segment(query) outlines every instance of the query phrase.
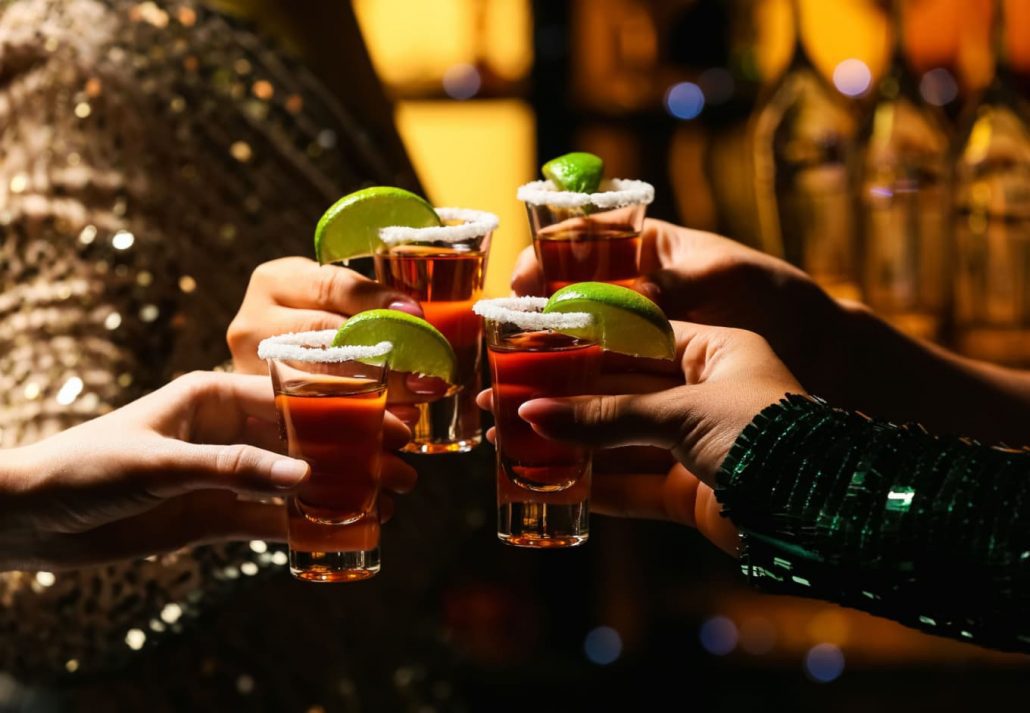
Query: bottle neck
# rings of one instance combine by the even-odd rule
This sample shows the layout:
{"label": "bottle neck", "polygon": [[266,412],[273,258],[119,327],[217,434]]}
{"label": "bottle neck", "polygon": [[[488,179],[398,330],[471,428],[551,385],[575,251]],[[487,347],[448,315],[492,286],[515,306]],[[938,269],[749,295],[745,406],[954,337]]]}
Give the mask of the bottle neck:
{"label": "bottle neck", "polygon": [[799,68],[811,68],[813,65],[805,49],[802,29],[801,0],[791,0],[790,5],[791,9],[792,23],[794,31],[794,48],[792,57],[788,67],[788,71]]}
{"label": "bottle neck", "polygon": [[995,64],[995,82],[1005,82],[1010,78],[1011,70],[1006,43],[1005,20],[1005,0],[995,0],[992,5],[991,43]]}
{"label": "bottle neck", "polygon": [[888,16],[888,66],[886,74],[880,85],[879,93],[888,99],[892,99],[903,93],[910,95],[917,94],[918,90],[915,79],[908,65],[905,53],[905,45],[904,0],[888,0],[887,6]]}

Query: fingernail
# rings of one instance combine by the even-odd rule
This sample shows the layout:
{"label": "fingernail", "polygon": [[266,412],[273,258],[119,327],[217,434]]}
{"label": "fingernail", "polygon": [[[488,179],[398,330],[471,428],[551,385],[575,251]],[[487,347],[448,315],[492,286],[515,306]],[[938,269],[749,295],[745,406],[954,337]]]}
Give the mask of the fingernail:
{"label": "fingernail", "polygon": [[388,305],[388,309],[404,312],[419,317],[423,317],[424,315],[420,306],[416,302],[405,300],[395,300]]}
{"label": "fingernail", "polygon": [[656,284],[652,282],[640,282],[637,289],[646,297],[652,301],[657,302],[661,294],[661,288]]}
{"label": "fingernail", "polygon": [[518,415],[525,421],[532,423],[537,423],[556,420],[561,420],[571,416],[573,412],[572,406],[563,400],[542,398],[525,402],[518,410]]}
{"label": "fingernail", "polygon": [[303,461],[292,459],[282,459],[275,462],[272,466],[269,473],[270,479],[275,486],[282,488],[290,488],[295,486],[301,482],[305,477],[309,470],[308,464]]}

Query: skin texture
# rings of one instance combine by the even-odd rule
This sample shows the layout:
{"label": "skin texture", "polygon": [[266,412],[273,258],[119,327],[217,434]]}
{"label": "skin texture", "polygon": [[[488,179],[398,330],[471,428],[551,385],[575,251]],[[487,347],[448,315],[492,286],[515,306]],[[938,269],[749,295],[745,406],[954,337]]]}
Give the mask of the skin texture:
{"label": "skin texture", "polygon": [[[670,520],[692,526],[725,551],[736,553],[737,535],[732,523],[722,517],[713,490],[715,475],[737,437],[757,412],[788,394],[805,391],[761,336],[742,330],[673,322],[677,344],[676,359],[670,363],[606,355],[598,396],[528,400],[518,412],[543,437],[595,447],[595,474],[591,506],[598,513],[638,518]],[[479,405],[486,410],[493,406],[490,390],[479,395]]]}
{"label": "skin texture", "polygon": [[[687,229],[663,221],[647,220],[644,227],[640,263],[645,278],[642,291],[661,305],[670,319],[745,329],[760,334],[808,390],[838,405],[894,421],[918,421],[934,431],[972,436],[990,442],[1006,442],[1016,446],[1025,442],[1024,425],[1030,417],[1030,374],[965,359],[933,345],[903,336],[859,304],[838,302],[826,295],[806,274],[787,263],[712,233]],[[512,278],[512,289],[519,295],[543,294],[542,275],[530,247],[521,254]]]}
{"label": "skin texture", "polygon": [[[281,505],[257,500],[289,494],[310,475],[307,463],[281,455],[274,403],[267,377],[194,372],[122,408],[29,446],[5,451],[0,456],[0,569],[60,569],[170,551],[188,544],[228,539],[285,539],[285,512]],[[391,453],[384,456],[383,485],[400,493],[412,489],[417,477],[413,469]],[[410,437],[407,427],[388,414],[384,430],[384,449],[399,449]]]}

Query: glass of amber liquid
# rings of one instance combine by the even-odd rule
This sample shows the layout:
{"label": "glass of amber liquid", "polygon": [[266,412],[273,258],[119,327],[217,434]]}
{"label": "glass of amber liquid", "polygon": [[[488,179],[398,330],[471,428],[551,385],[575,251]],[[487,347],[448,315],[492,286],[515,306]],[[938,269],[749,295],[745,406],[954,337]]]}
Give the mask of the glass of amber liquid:
{"label": "glass of amber liquid", "polygon": [[591,481],[591,455],[588,449],[542,438],[518,415],[518,409],[524,402],[537,398],[591,394],[600,370],[602,348],[594,341],[557,332],[558,328],[589,326],[590,314],[541,314],[547,299],[524,297],[481,301],[475,308],[484,318],[491,376],[496,427],[498,522],[498,538],[511,545],[530,548],[557,548],[577,546],[589,537],[589,500]]}
{"label": "glass of amber liquid", "polygon": [[312,475],[294,496],[287,498],[289,563],[292,574],[299,579],[318,582],[350,582],[370,578],[380,571],[379,489],[390,342],[370,347],[330,347],[335,330],[283,335],[267,339],[259,345],[259,356],[268,362],[282,436],[290,456],[309,462]]}
{"label": "glass of amber liquid", "polygon": [[474,402],[481,385],[480,365],[481,361],[482,321],[472,310],[472,305],[481,297],[491,235],[498,225],[497,217],[487,212],[450,208],[437,208],[443,226],[426,228],[391,227],[381,231],[383,246],[373,255],[377,280],[418,300],[428,321],[450,341],[457,359],[457,385],[442,398],[410,404],[419,410],[417,420],[413,425],[413,439],[404,450],[427,454],[470,451],[482,438],[479,410]]}
{"label": "glass of amber liquid", "polygon": [[601,192],[590,194],[558,191],[550,181],[535,181],[519,187],[518,198],[526,204],[533,237],[534,248],[545,279],[545,291],[548,296],[563,287],[576,282],[590,281],[609,282],[634,289],[640,277],[639,262],[642,230],[647,206],[653,201],[654,191],[650,184],[635,180],[612,179],[603,183]]}

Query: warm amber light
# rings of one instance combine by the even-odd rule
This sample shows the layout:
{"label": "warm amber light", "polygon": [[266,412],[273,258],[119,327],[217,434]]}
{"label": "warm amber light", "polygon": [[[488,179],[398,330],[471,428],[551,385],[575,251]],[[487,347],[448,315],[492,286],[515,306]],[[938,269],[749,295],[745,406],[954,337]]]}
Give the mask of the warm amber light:
{"label": "warm amber light", "polygon": [[474,102],[424,101],[406,101],[399,104],[397,110],[398,127],[429,198],[436,205],[468,207],[491,211],[499,216],[501,225],[493,237],[485,287],[486,296],[508,295],[510,275],[518,252],[531,241],[525,209],[515,196],[517,187],[536,175],[533,112],[524,102],[517,100],[478,101]]}

